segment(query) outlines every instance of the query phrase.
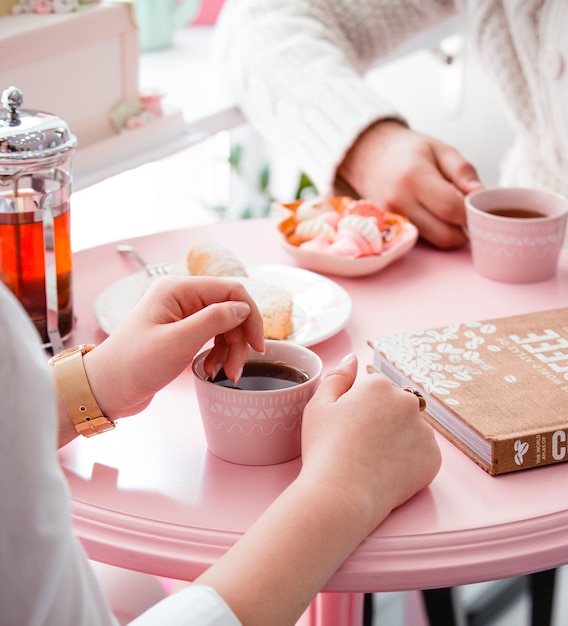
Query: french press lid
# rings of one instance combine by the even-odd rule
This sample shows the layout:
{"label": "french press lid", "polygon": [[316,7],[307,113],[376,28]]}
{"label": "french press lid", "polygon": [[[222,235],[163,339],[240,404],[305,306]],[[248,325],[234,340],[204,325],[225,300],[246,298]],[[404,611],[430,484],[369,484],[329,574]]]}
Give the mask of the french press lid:
{"label": "french press lid", "polygon": [[4,90],[0,98],[0,103],[4,110],[0,109],[0,161],[5,160],[10,162],[40,160],[61,155],[76,147],[77,142],[75,136],[71,134],[67,124],[60,118],[51,114],[34,110],[20,110],[23,100],[22,91],[12,86]]}

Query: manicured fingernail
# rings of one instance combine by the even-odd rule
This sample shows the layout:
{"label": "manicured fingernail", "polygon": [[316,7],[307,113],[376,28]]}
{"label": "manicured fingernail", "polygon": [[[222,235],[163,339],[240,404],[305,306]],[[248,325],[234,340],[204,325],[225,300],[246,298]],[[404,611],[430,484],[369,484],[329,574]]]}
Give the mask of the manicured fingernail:
{"label": "manicured fingernail", "polygon": [[213,367],[211,372],[211,376],[209,376],[213,379],[215,379],[218,374],[224,365],[221,363],[216,363]]}
{"label": "manicured fingernail", "polygon": [[470,190],[476,189],[483,186],[483,184],[477,179],[472,179],[466,182],[467,185]]}
{"label": "manicured fingernail", "polygon": [[242,321],[246,319],[249,315],[251,310],[249,304],[245,302],[235,302],[233,305],[233,309],[236,320]]}
{"label": "manicured fingernail", "polygon": [[243,370],[242,366],[236,373],[234,378],[233,381],[235,385],[237,385],[242,375]]}
{"label": "manicured fingernail", "polygon": [[342,358],[341,363],[341,364],[345,364],[350,362],[354,360],[356,357],[357,356],[353,353],[349,353]]}

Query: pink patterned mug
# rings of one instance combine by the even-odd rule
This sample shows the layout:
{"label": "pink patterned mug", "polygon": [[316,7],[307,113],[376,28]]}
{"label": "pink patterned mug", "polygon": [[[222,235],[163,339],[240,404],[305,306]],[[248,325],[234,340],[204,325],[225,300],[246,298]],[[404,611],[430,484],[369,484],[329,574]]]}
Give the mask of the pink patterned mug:
{"label": "pink patterned mug", "polygon": [[467,223],[474,267],[481,275],[494,280],[513,283],[525,283],[541,281],[553,277],[556,273],[560,251],[564,240],[568,213],[568,200],[560,194],[528,188],[503,188],[482,189],[469,194],[465,200]]}
{"label": "pink patterned mug", "polygon": [[[203,364],[209,350],[205,350],[195,357],[192,367],[198,401],[208,448],[217,457],[230,462],[245,465],[269,465],[281,463],[298,457],[301,452],[301,423],[304,409],[320,381],[322,370],[322,360],[309,349],[288,341],[266,340],[264,355],[250,349],[239,388],[235,388],[221,374],[211,381],[204,370]],[[267,388],[266,379],[271,377],[273,365],[277,363],[280,370],[285,370],[284,377],[296,379],[277,383],[281,388]],[[256,388],[260,379],[262,389]]]}

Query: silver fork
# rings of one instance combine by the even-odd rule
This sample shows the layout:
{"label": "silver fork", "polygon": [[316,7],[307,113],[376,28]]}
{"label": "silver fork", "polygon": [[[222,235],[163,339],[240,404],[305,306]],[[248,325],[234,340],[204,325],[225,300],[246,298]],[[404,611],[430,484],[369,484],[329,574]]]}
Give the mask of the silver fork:
{"label": "silver fork", "polygon": [[129,255],[142,266],[150,277],[156,277],[168,275],[172,272],[167,264],[150,264],[145,262],[133,246],[125,244],[120,244],[116,246],[118,252]]}

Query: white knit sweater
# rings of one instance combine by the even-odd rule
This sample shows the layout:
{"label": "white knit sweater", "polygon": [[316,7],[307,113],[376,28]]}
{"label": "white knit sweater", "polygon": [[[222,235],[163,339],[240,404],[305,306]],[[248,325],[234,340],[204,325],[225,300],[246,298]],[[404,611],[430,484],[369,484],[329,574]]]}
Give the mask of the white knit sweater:
{"label": "white knit sweater", "polygon": [[358,134],[374,121],[386,117],[397,116],[397,112],[364,82],[364,74],[377,60],[394,51],[414,36],[457,14],[463,18],[469,39],[477,49],[486,68],[497,84],[519,139],[505,162],[501,180],[503,184],[544,187],[568,194],[568,3],[563,0],[228,0],[218,26],[217,49],[226,79],[238,103],[249,120],[269,140],[290,153],[323,194],[330,188],[338,165]]}

